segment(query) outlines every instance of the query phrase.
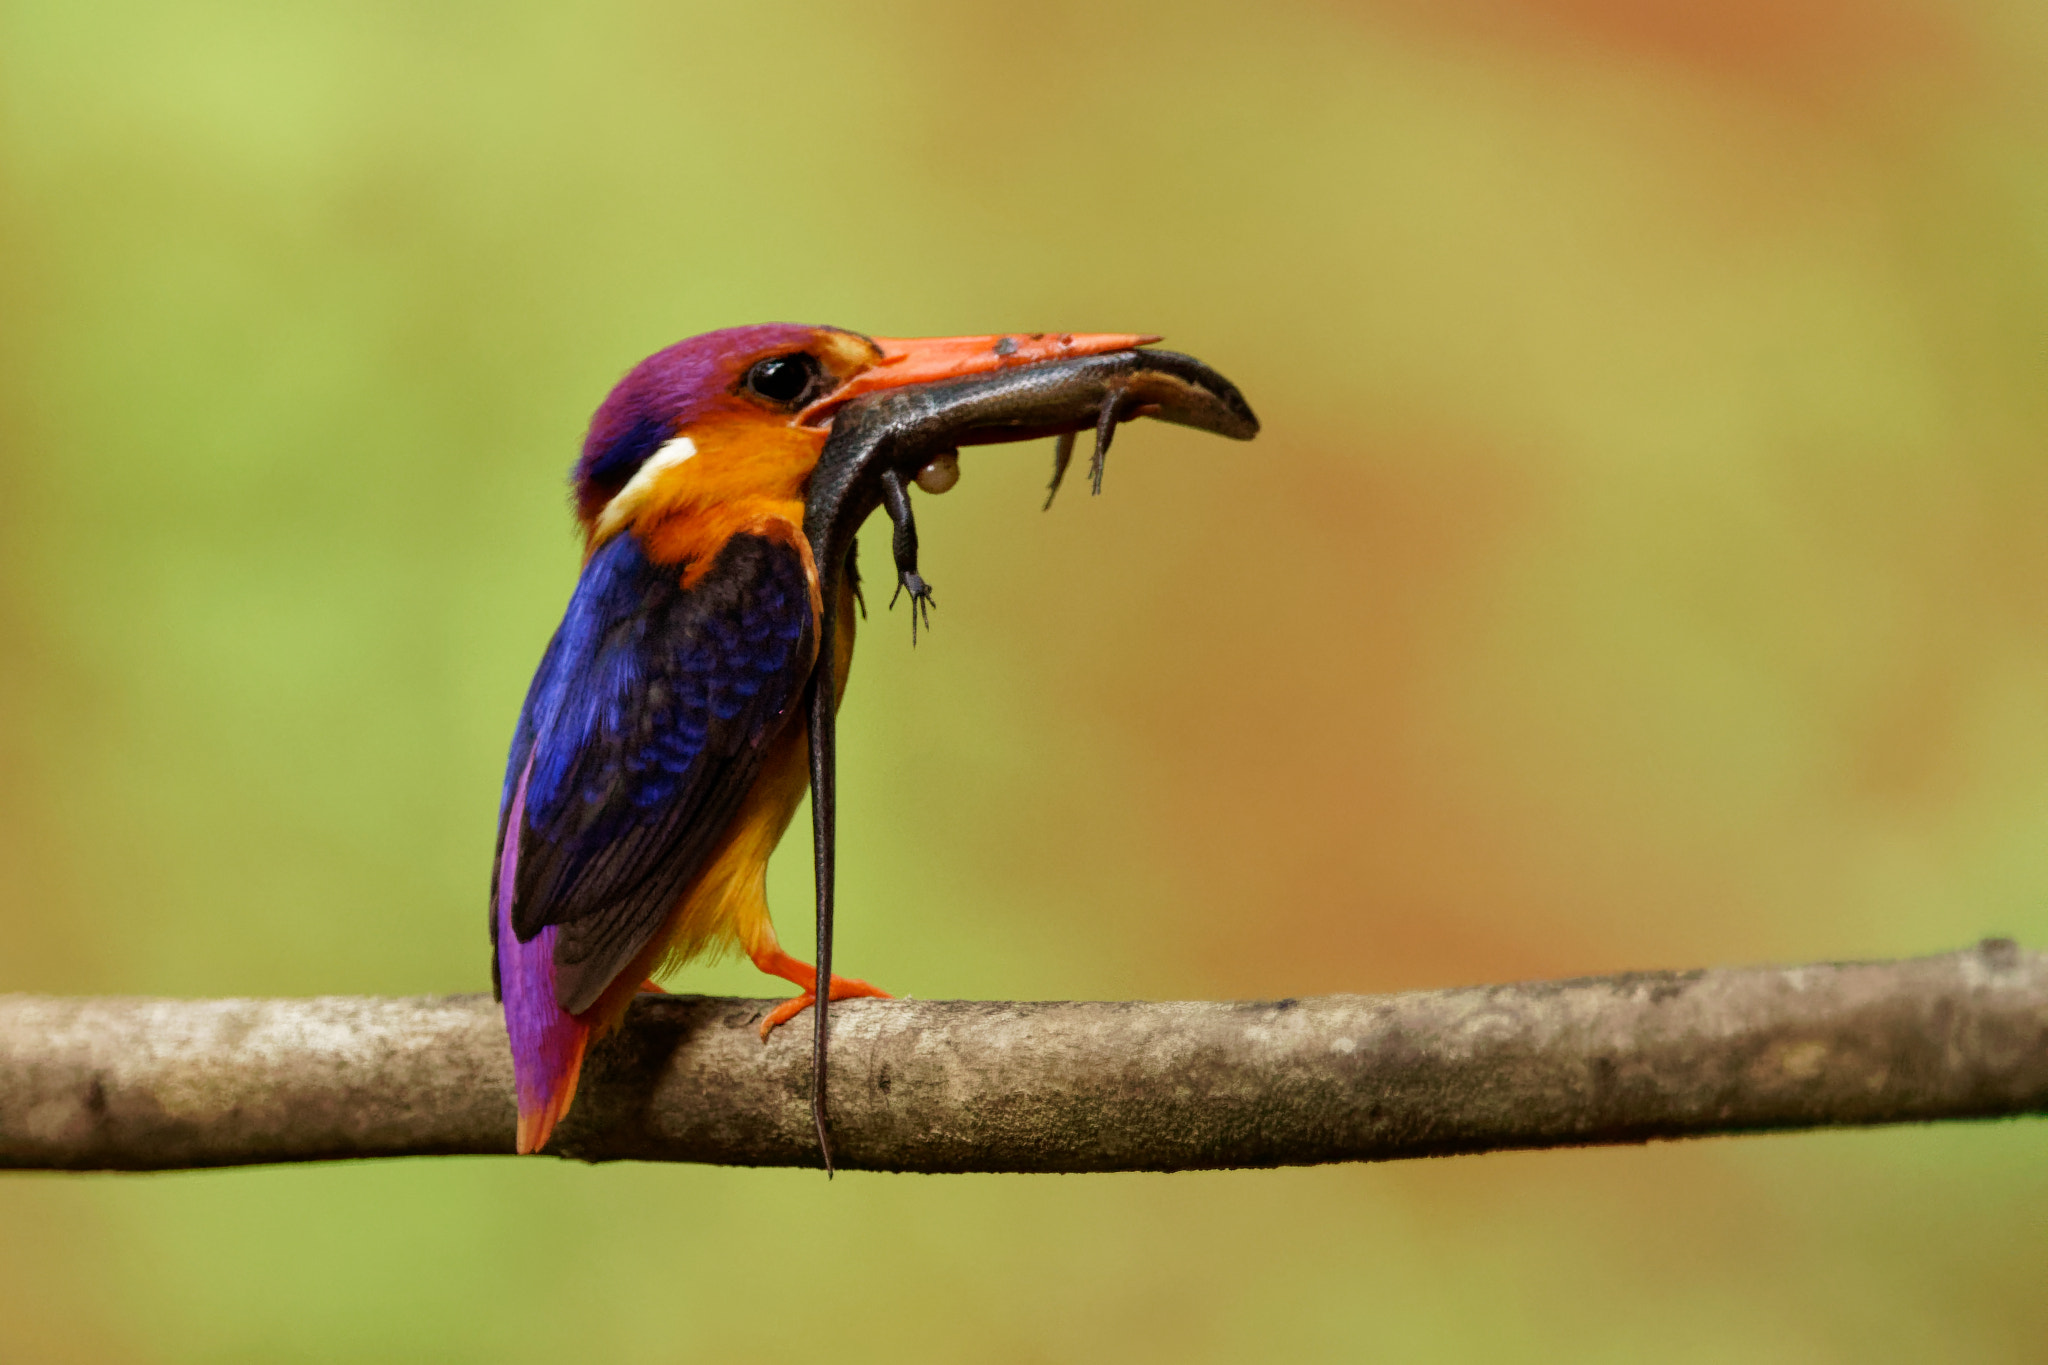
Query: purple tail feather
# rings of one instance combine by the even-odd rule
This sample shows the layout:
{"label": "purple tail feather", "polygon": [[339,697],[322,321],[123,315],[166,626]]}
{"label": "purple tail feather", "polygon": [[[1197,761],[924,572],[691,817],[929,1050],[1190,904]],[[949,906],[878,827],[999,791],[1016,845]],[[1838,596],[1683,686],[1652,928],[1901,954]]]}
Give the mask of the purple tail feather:
{"label": "purple tail feather", "polygon": [[518,1111],[517,1148],[520,1155],[540,1151],[572,1102],[591,1029],[557,1005],[553,951],[558,929],[551,924],[525,943],[518,941],[511,920],[528,782],[533,764],[530,758],[514,790],[507,814],[494,911],[503,1010],[514,1061]]}

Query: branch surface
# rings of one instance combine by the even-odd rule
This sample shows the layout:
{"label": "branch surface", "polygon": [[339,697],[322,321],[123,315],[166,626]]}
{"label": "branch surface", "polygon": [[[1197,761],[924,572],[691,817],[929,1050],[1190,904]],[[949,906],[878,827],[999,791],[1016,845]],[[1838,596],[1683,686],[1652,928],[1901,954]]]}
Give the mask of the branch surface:
{"label": "branch surface", "polygon": [[[1171,1170],[1372,1160],[1764,1131],[2048,1113],[2048,956],[1993,939],[1962,953],[1894,962],[1632,974],[1572,981],[1263,1002],[1085,1002],[847,1001],[833,1006],[832,1135],[840,1167],[922,1172]],[[0,995],[0,1168],[144,1170],[412,1155],[510,1153],[514,1127],[511,1064],[497,1008],[488,997],[175,1000]],[[815,1167],[807,1030],[782,1030],[765,1046],[754,1031],[769,1001],[650,995],[636,1001],[620,1034],[593,1051],[576,1104],[549,1150],[572,1157]]]}

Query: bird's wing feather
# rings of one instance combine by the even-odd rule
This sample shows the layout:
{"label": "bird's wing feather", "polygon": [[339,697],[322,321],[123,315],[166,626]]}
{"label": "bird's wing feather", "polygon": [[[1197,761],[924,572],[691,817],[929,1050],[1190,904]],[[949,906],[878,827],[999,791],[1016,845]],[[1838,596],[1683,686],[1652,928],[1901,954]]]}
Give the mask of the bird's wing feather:
{"label": "bird's wing feather", "polygon": [[[681,566],[653,564],[630,531],[610,540],[590,559],[531,688],[510,755],[500,841],[518,840],[509,924],[522,943],[555,924],[555,995],[571,1014],[587,1009],[659,929],[754,782],[769,739],[794,716],[815,654],[817,622],[806,559],[794,544],[760,535],[733,535],[698,581],[684,589]],[[532,761],[519,828],[511,828],[512,789]]]}

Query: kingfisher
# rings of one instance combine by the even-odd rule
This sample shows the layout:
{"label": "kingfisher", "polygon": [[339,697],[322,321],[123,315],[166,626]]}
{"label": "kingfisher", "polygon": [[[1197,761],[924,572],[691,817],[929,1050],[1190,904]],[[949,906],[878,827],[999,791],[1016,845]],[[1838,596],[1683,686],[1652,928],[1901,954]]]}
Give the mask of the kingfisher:
{"label": "kingfisher", "polygon": [[[1222,376],[1140,334],[1042,333],[895,340],[824,326],[769,324],[716,331],[668,346],[634,366],[595,412],[570,478],[583,547],[580,575],[527,693],[514,732],[502,792],[490,903],[494,990],[502,1004],[515,1066],[518,1153],[539,1152],[571,1106],[589,1045],[614,1028],[653,978],[700,957],[737,951],[798,990],[762,1018],[761,1038],[818,1002],[888,994],[830,970],[831,734],[863,605],[852,534],[878,506],[895,522],[896,594],[908,593],[913,640],[934,599],[919,571],[908,487],[938,494],[954,483],[959,446],[1056,436],[1053,492],[1067,468],[1076,432],[1095,429],[1094,488],[1116,423],[1148,415],[1244,439],[1258,429],[1248,406]],[[808,789],[813,791],[819,873],[819,959],[816,967],[785,952],[772,925],[765,887],[767,863]],[[818,1007],[813,1107],[824,1146],[824,1005]]]}

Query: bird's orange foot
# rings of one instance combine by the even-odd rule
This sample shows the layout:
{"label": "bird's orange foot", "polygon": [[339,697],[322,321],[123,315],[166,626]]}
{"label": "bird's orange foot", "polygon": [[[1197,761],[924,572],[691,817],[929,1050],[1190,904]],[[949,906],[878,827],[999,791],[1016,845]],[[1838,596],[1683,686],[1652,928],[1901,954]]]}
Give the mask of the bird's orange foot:
{"label": "bird's orange foot", "polygon": [[[791,957],[775,946],[755,950],[750,957],[759,970],[792,982],[802,988],[802,994],[783,1002],[770,1012],[759,1027],[764,1043],[775,1027],[787,1021],[815,1003],[816,968]],[[833,975],[830,984],[830,999],[837,1000],[856,997],[893,998],[886,992],[863,981]]]}
{"label": "bird's orange foot", "polygon": [[[760,1026],[760,1037],[766,1042],[774,1028],[790,1020],[815,1003],[816,991],[807,989],[797,996],[784,1001],[769,1013]],[[888,993],[864,981],[834,975],[831,979],[831,999],[835,1001],[860,997],[886,999],[894,998]]]}

